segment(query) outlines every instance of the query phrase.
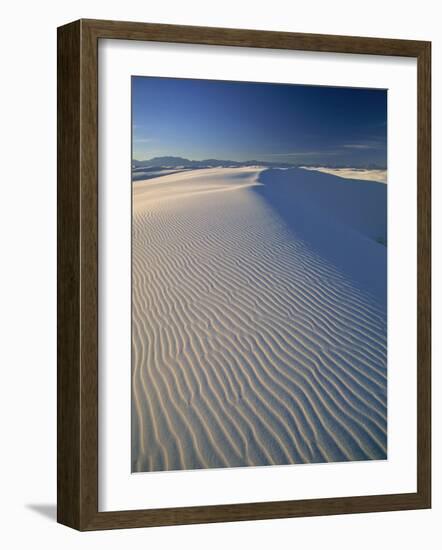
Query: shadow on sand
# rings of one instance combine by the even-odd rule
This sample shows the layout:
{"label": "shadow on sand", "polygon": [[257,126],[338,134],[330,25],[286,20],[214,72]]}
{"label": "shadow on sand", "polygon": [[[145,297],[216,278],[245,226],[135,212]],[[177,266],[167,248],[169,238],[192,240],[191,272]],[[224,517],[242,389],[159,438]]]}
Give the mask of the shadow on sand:
{"label": "shadow on sand", "polygon": [[386,184],[369,181],[345,179],[334,175],[294,168],[295,169],[268,169],[261,172],[258,181],[262,184],[253,188],[254,192],[261,196],[298,238],[307,244],[314,253],[330,262],[342,273],[376,297],[382,305],[386,305],[387,275],[387,190]]}

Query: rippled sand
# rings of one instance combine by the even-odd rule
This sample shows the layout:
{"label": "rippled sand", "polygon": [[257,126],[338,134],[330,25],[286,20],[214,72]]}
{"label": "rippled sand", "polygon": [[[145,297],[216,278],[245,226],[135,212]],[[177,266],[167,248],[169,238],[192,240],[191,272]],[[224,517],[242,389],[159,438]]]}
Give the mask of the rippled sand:
{"label": "rippled sand", "polygon": [[[386,286],[386,250],[381,201],[386,185],[352,181],[317,173],[298,170],[281,171],[259,168],[203,169],[133,183],[132,468],[133,472],[380,459],[387,458]],[[361,226],[361,216],[354,217],[355,208],[372,209]],[[324,202],[320,187],[325,185],[336,199]],[[350,188],[348,206],[338,197],[346,196]]]}

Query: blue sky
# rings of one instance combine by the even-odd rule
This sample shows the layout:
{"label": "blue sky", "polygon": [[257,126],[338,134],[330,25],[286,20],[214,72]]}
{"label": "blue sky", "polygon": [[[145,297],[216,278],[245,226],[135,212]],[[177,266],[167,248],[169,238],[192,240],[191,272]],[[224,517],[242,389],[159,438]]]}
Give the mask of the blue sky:
{"label": "blue sky", "polygon": [[180,156],[194,160],[213,158],[243,161],[255,159],[275,162],[319,164],[324,166],[345,165],[357,167],[372,164],[387,167],[387,92],[383,90],[290,85],[146,77],[132,77],[133,159],[143,160],[158,156]]}

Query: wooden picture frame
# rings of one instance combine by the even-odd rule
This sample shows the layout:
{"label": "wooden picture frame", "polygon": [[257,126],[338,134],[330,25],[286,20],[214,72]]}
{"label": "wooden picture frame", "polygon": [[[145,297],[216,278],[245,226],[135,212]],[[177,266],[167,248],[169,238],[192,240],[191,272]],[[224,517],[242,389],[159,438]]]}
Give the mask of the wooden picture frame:
{"label": "wooden picture frame", "polygon": [[[429,508],[431,504],[430,301],[430,257],[431,85],[430,81],[431,47],[430,42],[371,38],[321,35],[92,20],[80,20],[58,28],[58,371],[58,522],[82,531],[105,529],[309,516]],[[222,505],[106,512],[98,512],[98,168],[98,43],[99,39],[115,39],[262,48],[386,56],[401,56],[417,58],[418,76],[418,199],[418,257],[417,460],[417,493],[411,493]]]}

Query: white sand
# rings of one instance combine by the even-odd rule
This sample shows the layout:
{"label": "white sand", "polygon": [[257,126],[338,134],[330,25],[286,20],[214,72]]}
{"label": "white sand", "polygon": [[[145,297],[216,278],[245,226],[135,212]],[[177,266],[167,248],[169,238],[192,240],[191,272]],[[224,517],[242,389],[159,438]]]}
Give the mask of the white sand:
{"label": "white sand", "polygon": [[267,170],[260,168],[196,170],[134,183],[133,264],[133,347],[132,470],[147,471],[376,459],[386,459],[386,247],[375,241],[385,239],[384,185],[339,179],[320,173],[301,170]]}
{"label": "white sand", "polygon": [[374,181],[383,183],[387,183],[387,170],[369,169],[336,168],[320,167],[303,167],[304,169],[318,171],[338,176],[344,178],[361,180]]}

